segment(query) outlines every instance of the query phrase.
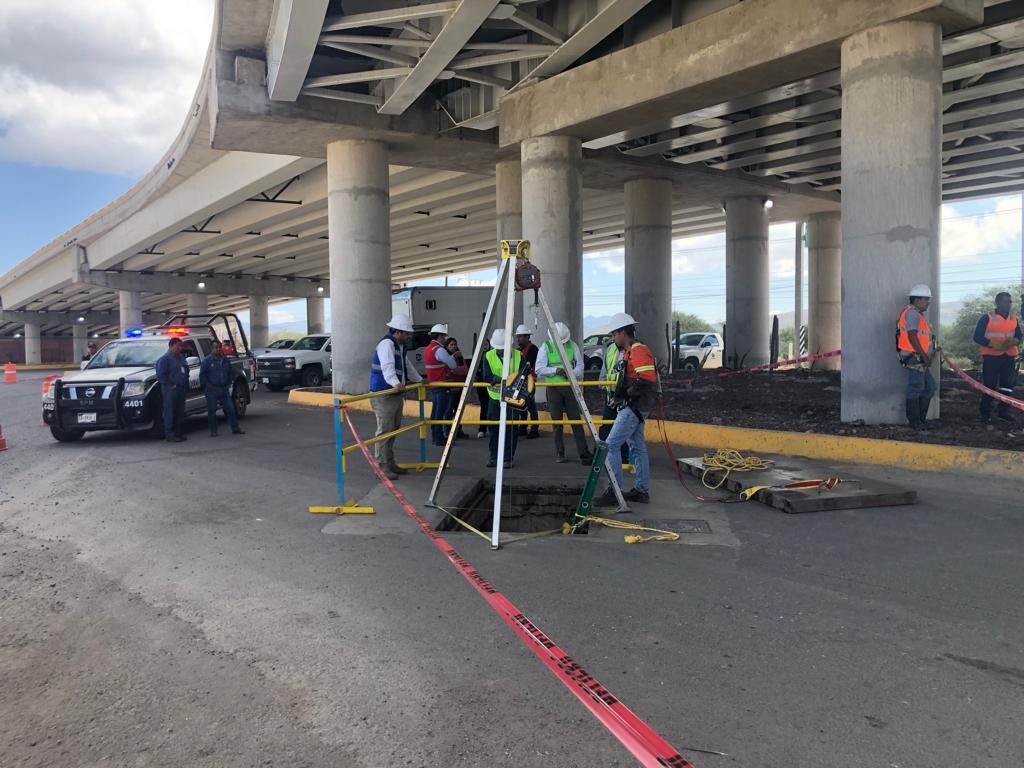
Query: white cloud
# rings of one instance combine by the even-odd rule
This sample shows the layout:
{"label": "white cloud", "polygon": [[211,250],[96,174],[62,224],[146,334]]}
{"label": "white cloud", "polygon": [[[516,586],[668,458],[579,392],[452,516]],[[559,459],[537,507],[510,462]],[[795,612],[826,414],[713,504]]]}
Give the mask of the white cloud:
{"label": "white cloud", "polygon": [[587,254],[584,258],[592,262],[596,269],[609,273],[620,273],[624,272],[624,251],[620,247],[619,249],[605,250]]}
{"label": "white cloud", "polygon": [[296,322],[300,319],[298,316],[288,309],[283,309],[279,307],[270,307],[268,310],[268,319],[270,324],[282,324]]}
{"label": "white cloud", "polygon": [[1021,230],[1021,202],[1018,196],[996,198],[985,202],[992,205],[991,210],[975,215],[966,215],[953,204],[943,204],[942,209],[941,258],[943,264],[980,262],[990,259],[993,252],[1012,250],[1016,246]]}
{"label": "white cloud", "polygon": [[0,159],[43,165],[135,175],[145,173],[163,154],[183,123],[199,80],[212,25],[213,0],[177,0],[170,2],[127,0],[65,0],[45,10],[37,0],[2,0],[0,10]]}

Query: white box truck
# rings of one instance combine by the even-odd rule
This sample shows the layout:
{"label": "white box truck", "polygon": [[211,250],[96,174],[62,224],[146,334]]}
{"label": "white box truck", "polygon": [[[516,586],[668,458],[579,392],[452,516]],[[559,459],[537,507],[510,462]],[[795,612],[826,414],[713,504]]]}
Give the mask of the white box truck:
{"label": "white box truck", "polygon": [[[429,328],[438,323],[448,324],[449,335],[456,338],[463,356],[469,364],[492,291],[492,287],[463,287],[428,286],[392,290],[392,312],[405,314],[410,318],[414,331],[412,350],[409,357],[421,374],[425,375],[423,352],[429,341]],[[501,320],[496,318],[491,322],[494,327],[500,326]]]}

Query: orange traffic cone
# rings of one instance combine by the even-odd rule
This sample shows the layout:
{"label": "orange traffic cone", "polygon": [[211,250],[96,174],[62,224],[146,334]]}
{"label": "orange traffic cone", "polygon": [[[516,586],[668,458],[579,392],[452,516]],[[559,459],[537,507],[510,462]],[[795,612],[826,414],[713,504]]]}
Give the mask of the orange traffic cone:
{"label": "orange traffic cone", "polygon": [[4,384],[13,384],[17,383],[17,372],[16,365],[13,363],[9,362],[4,365]]}
{"label": "orange traffic cone", "polygon": [[0,451],[4,451],[8,449],[6,438],[3,435],[2,429],[2,425],[0,425]]}

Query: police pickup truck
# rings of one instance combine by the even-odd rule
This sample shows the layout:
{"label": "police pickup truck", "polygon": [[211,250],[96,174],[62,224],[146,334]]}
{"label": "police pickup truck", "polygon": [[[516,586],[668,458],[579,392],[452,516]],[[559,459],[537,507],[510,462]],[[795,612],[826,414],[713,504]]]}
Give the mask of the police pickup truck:
{"label": "police pickup truck", "polygon": [[155,371],[156,362],[166,352],[170,337],[181,338],[190,372],[185,416],[206,415],[206,399],[199,386],[199,367],[202,359],[210,354],[211,342],[220,340],[235,376],[232,392],[235,408],[240,419],[244,416],[256,385],[255,362],[249,351],[248,341],[236,315],[218,313],[201,315],[176,315],[158,328],[129,330],[126,338],[109,342],[84,364],[80,372],[58,378],[43,395],[42,418],[56,440],[67,443],[80,440],[87,431],[110,430],[147,430],[152,437],[163,438],[162,401]]}

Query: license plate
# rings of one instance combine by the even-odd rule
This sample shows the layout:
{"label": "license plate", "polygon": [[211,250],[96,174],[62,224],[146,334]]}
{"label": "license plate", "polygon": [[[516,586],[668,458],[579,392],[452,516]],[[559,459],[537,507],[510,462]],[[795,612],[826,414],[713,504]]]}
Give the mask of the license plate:
{"label": "license plate", "polygon": [[270,379],[267,377],[263,377],[262,379],[262,383],[267,384],[271,383],[270,382]]}
{"label": "license plate", "polygon": [[77,416],[77,424],[95,424],[97,421],[97,413],[79,413]]}

